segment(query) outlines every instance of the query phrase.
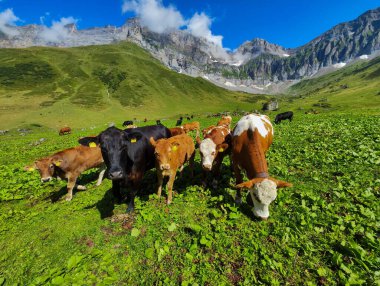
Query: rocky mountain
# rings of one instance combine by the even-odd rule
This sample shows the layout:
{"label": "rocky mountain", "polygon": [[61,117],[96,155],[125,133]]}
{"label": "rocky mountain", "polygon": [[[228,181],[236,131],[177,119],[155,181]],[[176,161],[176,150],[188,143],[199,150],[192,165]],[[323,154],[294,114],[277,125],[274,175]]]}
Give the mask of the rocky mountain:
{"label": "rocky mountain", "polygon": [[52,46],[68,47],[107,44],[127,40],[136,43],[145,49],[171,69],[194,76],[200,76],[226,88],[256,92],[275,92],[303,78],[312,76],[324,69],[334,69],[339,68],[358,58],[367,59],[380,50],[380,7],[366,12],[355,20],[340,24],[303,46],[295,49],[288,49],[257,38],[244,43],[235,52],[229,52],[201,38],[195,37],[185,30],[175,30],[160,34],[152,32],[141,26],[139,19],[130,19],[122,27],[106,26],[108,27],[78,30],[74,24],[67,25],[62,29],[53,32],[43,26],[35,25],[9,27],[7,34],[0,32],[0,47],[7,48],[11,47]]}

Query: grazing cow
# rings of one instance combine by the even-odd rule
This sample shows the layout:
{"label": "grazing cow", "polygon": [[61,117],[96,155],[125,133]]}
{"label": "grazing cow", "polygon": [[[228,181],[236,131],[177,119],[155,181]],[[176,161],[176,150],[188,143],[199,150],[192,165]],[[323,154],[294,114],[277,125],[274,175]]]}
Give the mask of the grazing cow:
{"label": "grazing cow", "polygon": [[229,129],[232,127],[230,127],[231,125],[232,120],[231,116],[222,116],[222,118],[218,121],[217,126],[224,126]]}
{"label": "grazing cow", "polygon": [[190,118],[193,119],[194,117],[194,115],[191,115]]}
{"label": "grazing cow", "polygon": [[196,130],[196,136],[199,136],[200,124],[199,122],[195,121],[193,122],[184,124],[183,127],[184,131],[187,133],[191,131]]}
{"label": "grazing cow", "polygon": [[186,134],[182,134],[166,139],[162,139],[155,141],[151,136],[150,142],[155,149],[156,165],[157,174],[158,180],[158,187],[157,194],[160,198],[162,189],[163,179],[166,175],[169,179],[167,187],[168,191],[167,204],[170,204],[172,201],[172,191],[173,185],[176,175],[178,169],[182,172],[185,162],[189,162],[191,173],[191,178],[193,175],[193,166],[195,154],[195,148],[194,143],[192,138]]}
{"label": "grazing cow", "polygon": [[283,120],[289,119],[290,123],[292,121],[293,117],[293,112],[291,111],[286,111],[288,112],[281,113],[276,115],[275,119],[275,123],[278,124]]}
{"label": "grazing cow", "polygon": [[189,121],[192,119],[190,117],[186,117],[188,122]]}
{"label": "grazing cow", "polygon": [[156,120],[156,125],[163,125],[160,120]]}
{"label": "grazing cow", "polygon": [[[288,187],[293,186],[289,183],[269,177],[267,163],[265,155],[273,140],[273,127],[266,115],[261,115],[251,114],[241,118],[233,130],[232,139],[232,160],[237,186],[236,202],[241,204],[241,188],[248,188],[254,204],[253,214],[256,216],[266,220],[269,216],[269,204],[274,201],[277,195],[277,188]],[[243,178],[242,171],[245,171],[249,181],[242,183]]]}
{"label": "grazing cow", "polygon": [[129,121],[124,121],[122,125],[123,127],[126,126],[133,125],[133,121],[131,120],[127,120]]}
{"label": "grazing cow", "polygon": [[146,123],[147,122],[147,118],[144,118],[144,121],[142,122]]}
{"label": "grazing cow", "polygon": [[182,116],[177,120],[176,125],[177,126],[181,126],[182,125],[183,117]]}
{"label": "grazing cow", "polygon": [[181,126],[179,127],[169,128],[171,135],[172,136],[180,135],[182,134],[186,134],[186,133],[183,126]]}
{"label": "grazing cow", "polygon": [[97,187],[101,184],[105,169],[100,148],[94,144],[93,147],[78,146],[58,152],[50,156],[35,161],[33,167],[27,167],[24,169],[31,171],[35,169],[39,171],[42,182],[47,182],[52,180],[52,178],[67,179],[67,192],[66,201],[70,201],[72,198],[74,186],[79,190],[85,190],[87,187],[80,185],[76,185],[76,181],[82,172],[94,168],[101,168],[97,183]]}
{"label": "grazing cow", "polygon": [[140,189],[142,180],[145,172],[153,168],[155,165],[154,149],[149,140],[151,136],[156,140],[170,137],[170,132],[165,126],[154,126],[147,126],[124,130],[113,127],[107,129],[95,137],[86,137],[79,140],[79,144],[87,145],[91,142],[100,145],[105,163],[107,167],[106,173],[106,177],[112,180],[113,187],[112,187],[114,196],[119,200],[123,200],[119,188],[130,186],[129,200],[127,212],[134,211],[134,199],[136,194]]}
{"label": "grazing cow", "polygon": [[203,177],[202,182],[205,187],[206,181],[207,173],[212,172],[213,174],[213,187],[217,188],[217,179],[219,176],[221,165],[223,160],[226,155],[230,154],[231,138],[230,129],[225,126],[214,126],[213,128],[209,129],[205,136],[202,142],[199,137],[195,137],[199,146],[203,171]]}
{"label": "grazing cow", "polygon": [[71,128],[69,127],[64,127],[59,130],[59,135],[61,135],[70,134],[71,132]]}

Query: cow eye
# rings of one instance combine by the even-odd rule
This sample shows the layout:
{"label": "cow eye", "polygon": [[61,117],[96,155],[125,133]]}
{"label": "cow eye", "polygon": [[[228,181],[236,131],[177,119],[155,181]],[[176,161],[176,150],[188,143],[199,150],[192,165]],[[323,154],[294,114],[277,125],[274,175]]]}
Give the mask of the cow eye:
{"label": "cow eye", "polygon": [[215,151],[210,154],[214,156],[215,155]]}
{"label": "cow eye", "polygon": [[54,168],[54,165],[53,164],[50,164],[49,168],[52,168],[50,169]]}

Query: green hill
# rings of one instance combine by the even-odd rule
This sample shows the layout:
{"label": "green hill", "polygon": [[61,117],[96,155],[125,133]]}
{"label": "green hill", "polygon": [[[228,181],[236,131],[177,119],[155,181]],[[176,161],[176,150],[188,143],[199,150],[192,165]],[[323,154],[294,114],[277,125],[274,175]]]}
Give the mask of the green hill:
{"label": "green hill", "polygon": [[288,94],[293,95],[293,99],[302,99],[302,108],[311,108],[318,109],[318,108],[344,111],[349,112],[355,111],[360,112],[380,113],[380,57],[378,57],[368,62],[361,61],[339,70],[313,79],[304,80],[293,86],[288,90]]}
{"label": "green hill", "polygon": [[120,44],[101,46],[93,46],[74,48],[43,48],[39,47],[24,49],[0,49],[0,128],[8,128],[33,123],[56,127],[67,124],[75,127],[133,118],[144,119],[153,119],[197,112],[210,112],[247,107],[251,109],[258,108],[251,103],[256,101],[255,96],[225,90],[199,78],[194,78],[171,71],[145,51],[132,43],[125,42]]}

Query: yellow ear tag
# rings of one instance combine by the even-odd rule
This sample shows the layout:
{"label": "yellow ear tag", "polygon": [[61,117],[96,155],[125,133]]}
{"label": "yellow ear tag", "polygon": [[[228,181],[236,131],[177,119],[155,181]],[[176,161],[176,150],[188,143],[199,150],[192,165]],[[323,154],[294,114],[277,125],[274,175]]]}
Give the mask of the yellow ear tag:
{"label": "yellow ear tag", "polygon": [[224,150],[225,149],[221,148],[220,147],[219,152],[224,152]]}
{"label": "yellow ear tag", "polygon": [[175,145],[176,146],[172,146],[172,151],[177,151],[178,147]]}
{"label": "yellow ear tag", "polygon": [[130,142],[132,143],[136,143],[137,141],[137,139],[136,138],[132,138]]}
{"label": "yellow ear tag", "polygon": [[32,167],[31,167],[27,170],[29,171],[33,171],[36,170]]}
{"label": "yellow ear tag", "polygon": [[93,148],[97,146],[94,142],[90,142],[89,145],[89,147]]}
{"label": "yellow ear tag", "polygon": [[54,165],[59,166],[61,165],[61,162],[55,162]]}

